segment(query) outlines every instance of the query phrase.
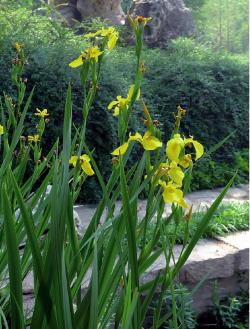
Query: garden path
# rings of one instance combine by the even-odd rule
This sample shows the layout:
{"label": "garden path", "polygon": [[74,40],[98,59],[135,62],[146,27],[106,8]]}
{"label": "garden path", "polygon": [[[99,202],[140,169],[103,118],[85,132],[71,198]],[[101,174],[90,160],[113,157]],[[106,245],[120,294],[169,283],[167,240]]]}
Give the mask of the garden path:
{"label": "garden path", "polygon": [[[193,212],[198,211],[210,206],[218,196],[222,189],[223,188],[217,188],[212,190],[202,190],[189,193],[185,198],[188,204],[191,205],[193,204]],[[249,200],[249,183],[244,185],[239,185],[238,187],[234,187],[230,188],[225,197],[223,202],[243,202]],[[80,228],[85,228],[88,224],[94,213],[96,209],[96,205],[85,204],[83,205],[76,205],[74,208],[77,213],[79,217],[80,223]],[[146,210],[146,200],[140,200],[138,207],[138,214],[141,219],[144,215]],[[170,213],[170,205],[166,204],[165,210],[165,214]],[[121,201],[117,201],[116,208],[119,210],[121,206]]]}

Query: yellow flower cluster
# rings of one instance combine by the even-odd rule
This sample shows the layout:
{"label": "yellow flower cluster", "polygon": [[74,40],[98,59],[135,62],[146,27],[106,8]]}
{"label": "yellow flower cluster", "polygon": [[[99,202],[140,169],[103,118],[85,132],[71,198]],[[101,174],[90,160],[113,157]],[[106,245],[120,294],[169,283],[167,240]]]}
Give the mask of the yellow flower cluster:
{"label": "yellow flower cluster", "polygon": [[85,34],[85,37],[88,38],[92,38],[98,36],[102,37],[107,39],[107,44],[109,52],[110,51],[114,48],[117,42],[119,35],[119,34],[114,27],[109,27],[107,28],[103,28],[93,33],[91,33]]}
{"label": "yellow flower cluster", "polygon": [[[116,100],[112,101],[108,106],[108,109],[111,110],[113,109],[114,111],[113,115],[115,116],[119,116],[120,110],[127,109],[134,93],[134,85],[131,85],[127,96],[128,97],[124,98],[121,95],[117,96]],[[136,99],[139,100],[140,96],[140,91],[139,91],[137,96]]]}
{"label": "yellow flower cluster", "polygon": [[83,52],[82,52],[80,56],[74,60],[69,64],[70,67],[75,68],[80,66],[85,63],[85,61],[93,59],[97,62],[99,57],[103,52],[104,51],[100,51],[100,50],[97,46],[93,46],[93,47],[88,48]]}
{"label": "yellow flower cluster", "polygon": [[90,159],[88,155],[84,154],[79,157],[75,155],[71,156],[70,161],[69,159],[69,164],[73,165],[75,168],[78,162],[79,161],[81,168],[86,175],[90,176],[94,175],[94,172],[92,168],[90,163]]}
{"label": "yellow flower cluster", "polygon": [[191,165],[192,161],[192,155],[189,153],[185,154],[186,147],[194,147],[195,151],[195,160],[197,160],[203,155],[204,151],[202,144],[195,140],[191,137],[182,139],[180,134],[175,134],[172,139],[167,142],[166,150],[166,154],[168,159],[166,163],[161,164],[157,172],[157,177],[160,177],[159,183],[162,187],[163,191],[163,198],[165,202],[172,203],[176,203],[183,208],[188,208],[183,196],[183,191],[181,190],[182,184],[184,177],[184,173],[182,168],[186,169]]}
{"label": "yellow flower cluster", "polygon": [[[115,46],[118,39],[119,34],[118,33],[115,29],[114,27],[109,27],[107,28],[103,28],[93,33],[84,34],[86,38],[95,37],[99,36],[104,38],[107,43],[107,47],[110,52]],[[70,63],[69,64],[70,67],[74,68],[78,67],[82,65],[87,61],[92,59],[96,62],[98,62],[99,58],[103,53],[104,51],[100,50],[98,46],[92,46],[83,51],[79,57],[74,60]]]}
{"label": "yellow flower cluster", "polygon": [[28,136],[28,140],[31,144],[33,141],[36,145],[40,140],[40,138],[38,134],[34,135],[33,136],[31,135]]}

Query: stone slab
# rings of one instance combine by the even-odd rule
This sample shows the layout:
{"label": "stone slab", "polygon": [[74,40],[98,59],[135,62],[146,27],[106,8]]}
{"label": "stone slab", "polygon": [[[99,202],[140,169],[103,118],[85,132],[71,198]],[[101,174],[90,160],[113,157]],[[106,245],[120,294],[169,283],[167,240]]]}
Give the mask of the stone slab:
{"label": "stone slab", "polygon": [[[211,206],[211,205],[218,196],[222,190],[222,188],[219,188],[211,190],[203,190],[189,193],[185,198],[186,198],[188,204],[193,204],[193,211],[196,212]],[[248,184],[233,188],[230,188],[222,202],[244,202],[249,200],[249,185]],[[82,205],[77,205],[73,208],[78,214],[83,228],[86,228],[88,224],[93,216],[97,206],[92,204],[86,204]],[[147,202],[146,200],[139,200],[138,205],[138,218],[141,218],[145,215]],[[164,216],[166,216],[170,213],[171,209],[170,205],[166,204],[164,212]],[[122,205],[121,201],[116,201],[116,212],[120,212],[119,211]],[[105,217],[105,211],[102,218],[103,220]]]}

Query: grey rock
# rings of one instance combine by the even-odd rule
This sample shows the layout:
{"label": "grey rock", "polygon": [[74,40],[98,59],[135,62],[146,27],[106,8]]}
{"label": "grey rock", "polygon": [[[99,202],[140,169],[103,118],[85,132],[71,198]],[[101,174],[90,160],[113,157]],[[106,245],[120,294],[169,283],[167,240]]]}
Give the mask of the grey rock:
{"label": "grey rock", "polygon": [[147,17],[152,17],[152,21],[146,26],[145,33],[145,39],[147,44],[151,46],[157,46],[164,45],[171,39],[176,38],[182,36],[192,36],[195,32],[195,27],[191,12],[185,5],[183,0],[134,0],[133,4],[131,9],[132,15],[135,15]]}
{"label": "grey rock", "polygon": [[70,0],[66,1],[62,0],[49,0],[48,3],[54,5],[58,11],[71,27],[76,21],[80,21],[85,18],[92,17],[100,17],[104,19],[107,19],[114,24],[124,24],[124,13],[121,6],[121,0]]}

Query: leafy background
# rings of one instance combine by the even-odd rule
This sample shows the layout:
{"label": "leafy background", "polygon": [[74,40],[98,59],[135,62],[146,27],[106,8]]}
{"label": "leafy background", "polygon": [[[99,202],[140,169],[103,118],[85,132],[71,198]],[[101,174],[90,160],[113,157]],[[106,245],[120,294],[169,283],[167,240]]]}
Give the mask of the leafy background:
{"label": "leafy background", "polygon": [[[207,150],[234,131],[236,133],[211,157],[206,158],[196,165],[192,189],[212,188],[225,185],[236,169],[240,169],[236,183],[245,183],[248,177],[248,59],[243,46],[245,38],[243,28],[241,41],[231,49],[227,49],[224,43],[218,49],[218,40],[212,37],[212,32],[205,35],[201,30],[198,39],[180,38],[172,41],[166,49],[145,49],[144,54],[146,69],[142,89],[142,96],[148,106],[153,118],[158,120],[164,142],[170,135],[173,123],[173,113],[179,104],[188,110],[182,126],[182,133],[188,136],[191,131],[195,138],[202,142]],[[0,90],[14,97],[14,91],[10,79],[11,62],[14,56],[13,44],[17,41],[24,43],[28,61],[25,73],[28,90],[36,86],[31,108],[49,108],[50,118],[43,143],[45,154],[50,145],[55,141],[55,136],[61,136],[66,87],[70,81],[73,88],[74,118],[77,125],[81,118],[82,93],[78,70],[71,70],[67,64],[87,46],[86,41],[82,36],[59,22],[51,19],[50,9],[45,6],[34,6],[32,1],[25,1],[21,4],[14,1],[2,1],[0,5],[0,65],[1,69]],[[116,120],[107,109],[107,104],[118,95],[125,95],[133,79],[134,59],[134,48],[125,43],[126,28],[121,28],[121,40],[117,48],[106,60],[103,70],[97,97],[89,118],[87,136],[90,147],[95,149],[95,157],[105,177],[108,177],[111,167],[110,151],[117,146]],[[99,199],[101,192],[94,176],[87,181],[79,201],[95,202]],[[209,11],[209,1],[204,1],[204,5],[198,9],[196,1],[187,1],[194,12],[199,29],[202,18],[205,26],[214,7]],[[134,119],[130,127],[131,131],[143,129],[141,109],[138,105],[134,110]],[[31,134],[35,127],[34,115],[30,112],[24,135]],[[86,29],[94,29],[103,23],[97,20],[86,23]]]}

